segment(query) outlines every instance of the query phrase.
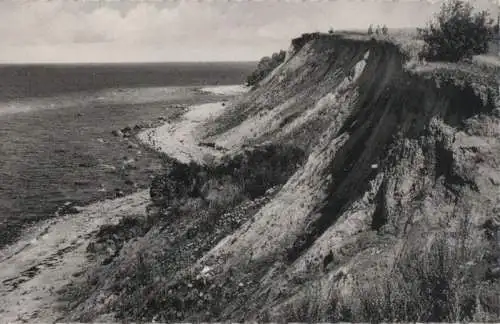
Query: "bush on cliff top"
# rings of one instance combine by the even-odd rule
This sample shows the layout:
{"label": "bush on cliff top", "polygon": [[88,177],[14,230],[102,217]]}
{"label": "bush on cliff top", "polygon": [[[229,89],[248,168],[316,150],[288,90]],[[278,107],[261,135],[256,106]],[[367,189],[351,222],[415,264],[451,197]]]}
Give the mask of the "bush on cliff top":
{"label": "bush on cliff top", "polygon": [[271,57],[266,56],[260,60],[256,69],[251,75],[247,77],[247,86],[254,86],[268,75],[273,70],[284,61],[286,55],[285,51],[281,50],[281,51],[277,53],[273,53]]}
{"label": "bush on cliff top", "polygon": [[488,48],[488,42],[492,38],[494,29],[493,22],[489,17],[489,13],[484,11],[473,13],[474,8],[468,3],[462,0],[452,0],[443,4],[440,11],[435,18],[426,28],[418,29],[419,35],[426,43],[426,47],[420,55],[430,61],[445,61],[456,62],[462,59],[470,59],[474,55],[483,54],[487,52]]}

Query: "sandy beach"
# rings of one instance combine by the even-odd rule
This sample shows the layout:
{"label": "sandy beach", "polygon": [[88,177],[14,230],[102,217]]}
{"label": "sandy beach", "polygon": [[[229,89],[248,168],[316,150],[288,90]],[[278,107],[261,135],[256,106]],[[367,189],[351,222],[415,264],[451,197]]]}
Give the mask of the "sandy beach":
{"label": "sandy beach", "polygon": [[[149,129],[139,133],[138,138],[145,143],[158,150],[165,153],[170,157],[175,158],[184,163],[188,163],[192,161],[199,163],[203,163],[207,155],[218,157],[222,155],[222,152],[210,147],[198,145],[201,138],[204,123],[219,116],[225,110],[226,106],[223,102],[217,102],[192,106],[176,123],[167,123],[157,128]],[[230,86],[210,87],[202,88],[201,91],[230,96],[245,93],[249,89],[243,86],[235,85],[237,86]]]}

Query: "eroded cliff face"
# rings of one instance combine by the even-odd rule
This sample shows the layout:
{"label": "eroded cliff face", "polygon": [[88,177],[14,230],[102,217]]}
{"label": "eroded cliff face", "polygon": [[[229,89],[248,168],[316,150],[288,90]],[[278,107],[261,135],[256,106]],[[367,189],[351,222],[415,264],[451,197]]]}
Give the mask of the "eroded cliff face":
{"label": "eroded cliff face", "polygon": [[224,315],[241,314],[242,318],[258,309],[280,307],[280,302],[317,281],[325,288],[321,300],[327,300],[332,289],[347,292],[351,281],[368,282],[381,273],[375,269],[390,266],[403,245],[425,246],[445,232],[458,233],[466,221],[468,225],[470,244],[483,245],[482,225],[492,220],[498,223],[500,160],[498,155],[500,127],[495,108],[498,104],[498,81],[493,74],[488,74],[465,67],[439,65],[404,71],[403,54],[391,43],[330,37],[326,35],[306,43],[231,112],[244,114],[244,122],[214,138],[219,145],[234,148],[249,139],[254,141],[295,141],[311,152],[307,161],[289,180],[271,202],[262,207],[252,220],[221,242],[197,263],[201,266],[209,266],[224,274],[231,270],[254,268],[262,275],[254,279],[258,288],[241,304],[226,308]]}
{"label": "eroded cliff face", "polygon": [[[496,75],[470,66],[427,65],[405,68],[405,56],[397,46],[388,41],[342,36],[318,35],[303,42],[295,42],[282,65],[277,68],[253,90],[206,128],[206,139],[234,154],[246,146],[270,143],[295,145],[308,154],[306,160],[277,192],[260,202],[254,213],[222,239],[211,241],[204,251],[167,274],[160,285],[151,284],[140,311],[128,316],[143,316],[169,320],[250,320],[310,319],[313,312],[320,319],[363,320],[354,313],[361,308],[359,294],[367,287],[383,287],[405,251],[423,251],[435,248],[438,240],[445,238],[447,246],[462,246],[462,253],[455,259],[457,270],[469,264],[482,266],[477,282],[498,291],[499,281],[490,275],[496,266],[490,257],[498,252],[498,244],[485,234],[485,224],[498,227],[500,206],[500,144],[499,83]],[[474,290],[470,307],[498,317],[498,294],[482,294]],[[161,249],[160,229],[141,242],[142,248]],[[434,308],[424,320],[443,320]],[[342,315],[343,303],[352,303],[346,314]],[[116,310],[120,303],[116,303],[107,311]],[[171,239],[163,248],[172,247]]]}

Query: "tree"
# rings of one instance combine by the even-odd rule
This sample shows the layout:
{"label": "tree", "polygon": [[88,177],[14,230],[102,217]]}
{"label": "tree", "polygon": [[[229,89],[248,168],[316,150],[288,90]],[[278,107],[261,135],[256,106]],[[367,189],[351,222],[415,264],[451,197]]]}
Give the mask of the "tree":
{"label": "tree", "polygon": [[368,35],[372,35],[373,33],[373,27],[371,24],[368,29]]}
{"label": "tree", "polygon": [[440,11],[434,19],[435,20],[428,23],[428,28],[418,29],[419,36],[425,41],[426,45],[422,56],[431,61],[445,61],[456,62],[462,59],[470,59],[474,55],[486,53],[488,49],[488,43],[492,36],[493,30],[493,20],[489,19],[489,13],[485,11],[474,13],[472,5],[462,0],[451,0],[442,5]]}
{"label": "tree", "polygon": [[500,16],[499,16],[497,24],[496,23],[493,27],[493,32],[495,35],[499,34],[500,30]]}
{"label": "tree", "polygon": [[330,28],[328,32],[329,34],[333,34],[334,33],[334,29],[332,28]]}
{"label": "tree", "polygon": [[383,25],[382,29],[381,30],[382,34],[384,35],[388,35],[388,29],[386,25]]}

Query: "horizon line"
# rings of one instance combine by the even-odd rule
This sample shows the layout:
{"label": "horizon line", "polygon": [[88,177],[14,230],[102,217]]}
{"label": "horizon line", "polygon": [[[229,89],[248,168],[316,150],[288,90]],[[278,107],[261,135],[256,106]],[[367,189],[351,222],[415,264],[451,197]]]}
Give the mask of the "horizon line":
{"label": "horizon line", "polygon": [[228,61],[217,60],[211,61],[97,61],[91,62],[83,61],[63,61],[59,62],[53,61],[36,61],[14,62],[4,62],[0,61],[0,66],[21,65],[107,65],[134,64],[167,64],[171,63],[176,64],[208,64],[219,63],[223,64],[254,63],[258,63],[258,59],[254,60]]}

